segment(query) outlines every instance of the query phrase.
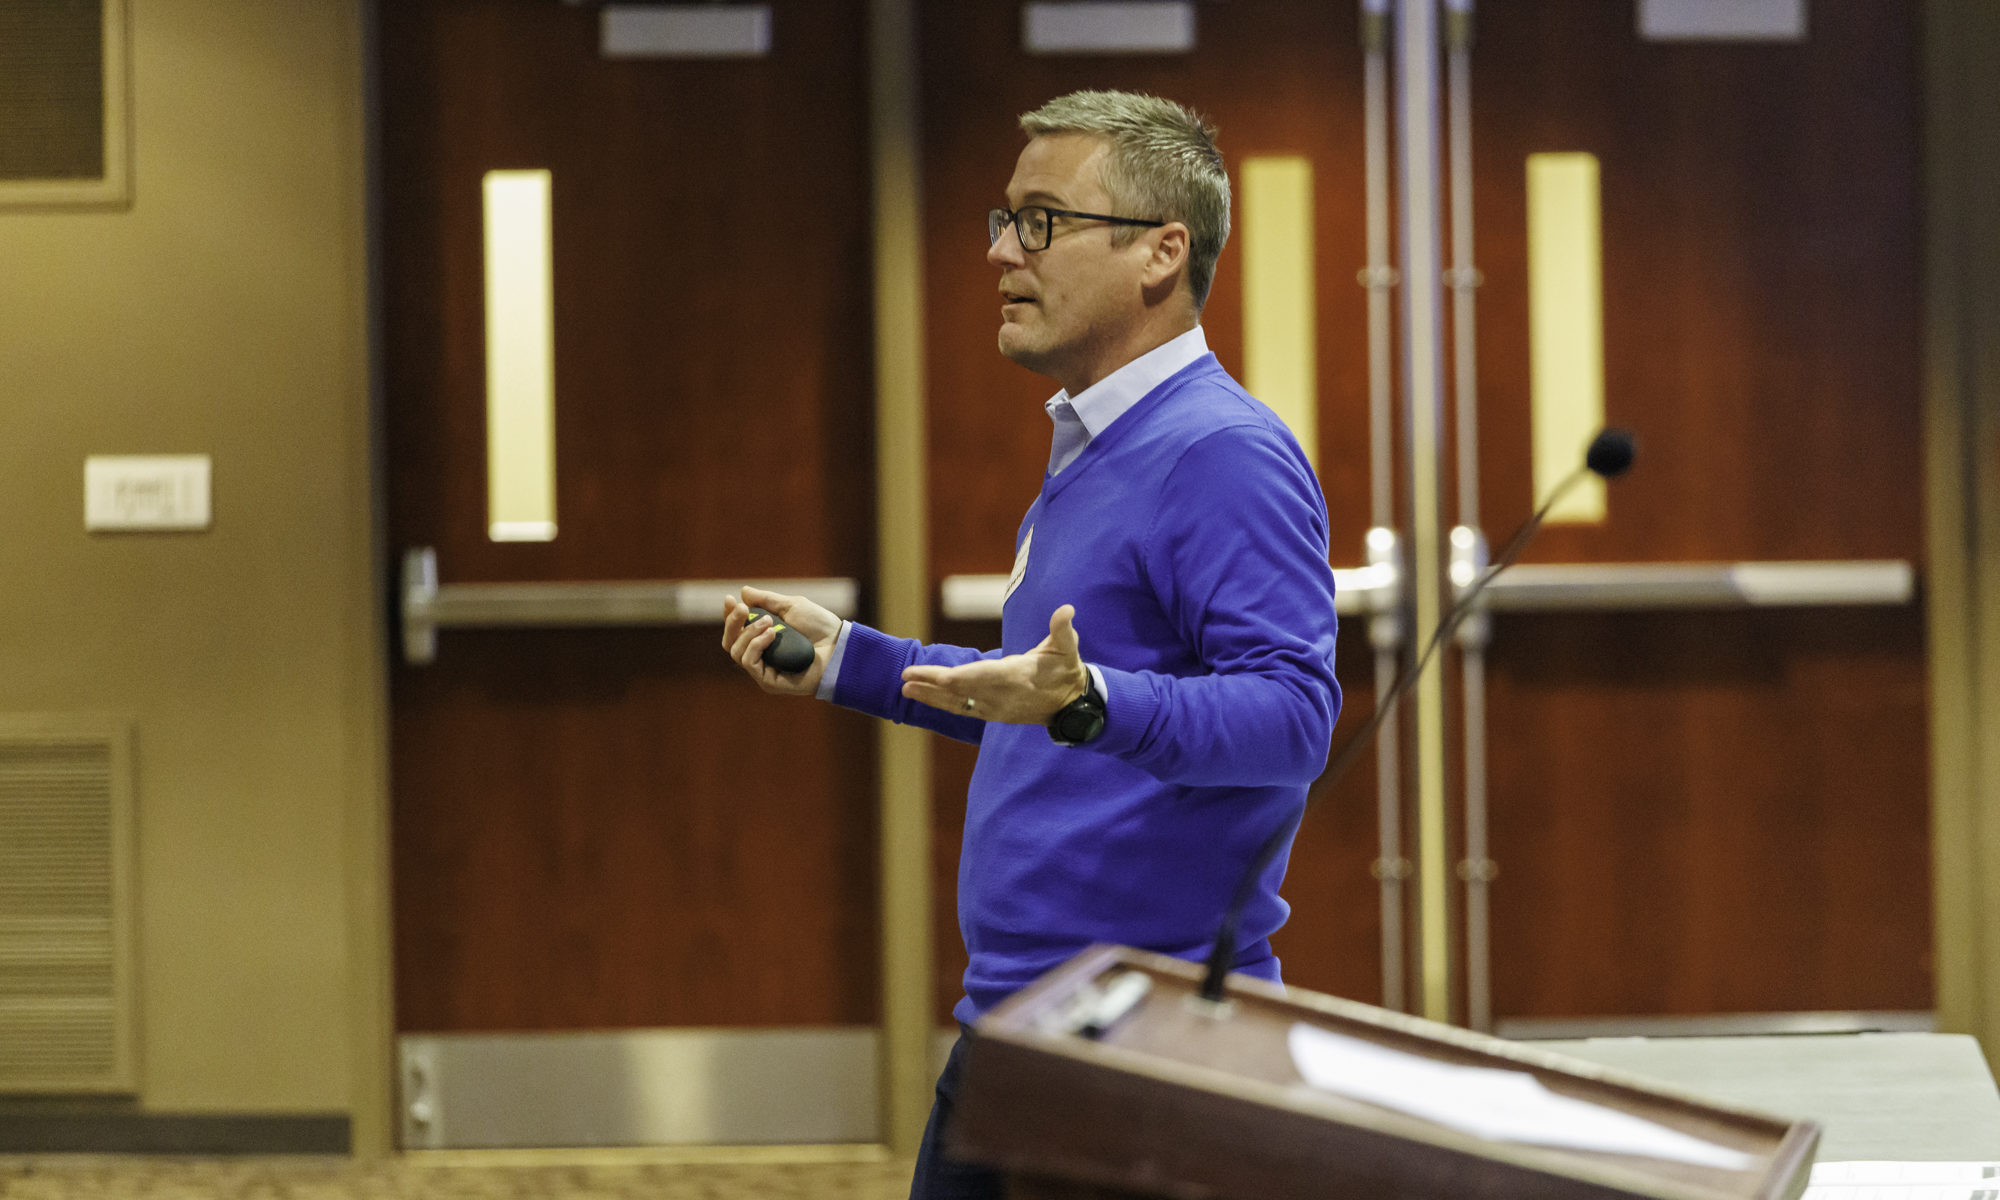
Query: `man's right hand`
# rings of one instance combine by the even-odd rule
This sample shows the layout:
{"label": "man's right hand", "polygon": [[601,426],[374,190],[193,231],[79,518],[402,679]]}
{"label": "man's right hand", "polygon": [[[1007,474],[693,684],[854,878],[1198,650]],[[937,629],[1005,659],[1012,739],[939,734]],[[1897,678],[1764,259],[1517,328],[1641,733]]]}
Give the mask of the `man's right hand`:
{"label": "man's right hand", "polygon": [[[841,627],[841,619],[808,599],[744,586],[739,596],[724,596],[722,647],[764,691],[779,695],[814,696]],[[810,640],[814,649],[814,662],[803,671],[788,675],[776,671],[762,662],[763,651],[777,638],[774,624],[766,617],[753,622],[748,609],[752,606],[763,608]]]}

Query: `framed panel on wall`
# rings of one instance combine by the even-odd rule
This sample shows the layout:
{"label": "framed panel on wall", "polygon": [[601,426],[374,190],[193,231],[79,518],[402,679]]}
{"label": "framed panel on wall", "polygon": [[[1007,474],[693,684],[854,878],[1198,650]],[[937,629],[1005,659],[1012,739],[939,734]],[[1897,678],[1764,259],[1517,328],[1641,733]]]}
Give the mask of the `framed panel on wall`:
{"label": "framed panel on wall", "polygon": [[129,0],[0,0],[0,208],[121,208],[132,202]]}

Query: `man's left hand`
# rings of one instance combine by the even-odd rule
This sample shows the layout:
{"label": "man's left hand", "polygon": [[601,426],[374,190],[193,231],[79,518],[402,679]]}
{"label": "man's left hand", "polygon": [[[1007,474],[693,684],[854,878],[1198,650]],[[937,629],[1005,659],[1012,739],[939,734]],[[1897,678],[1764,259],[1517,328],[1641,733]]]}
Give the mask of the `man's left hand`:
{"label": "man's left hand", "polygon": [[1028,652],[951,667],[917,665],[903,671],[902,696],[951,713],[1010,724],[1046,724],[1056,712],[1088,690],[1089,674],[1080,655],[1080,641],[1073,624],[1074,606],[1062,605],[1051,617],[1048,638]]}

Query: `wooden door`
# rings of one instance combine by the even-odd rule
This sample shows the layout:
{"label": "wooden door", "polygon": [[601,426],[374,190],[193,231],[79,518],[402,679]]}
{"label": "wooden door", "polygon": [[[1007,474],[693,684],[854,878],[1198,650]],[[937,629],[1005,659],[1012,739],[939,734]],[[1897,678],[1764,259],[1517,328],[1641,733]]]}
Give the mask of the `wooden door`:
{"label": "wooden door", "polygon": [[[1475,51],[1482,520],[1496,543],[1530,511],[1524,158],[1537,150],[1590,150],[1603,162],[1609,420],[1640,430],[1643,465],[1615,490],[1604,526],[1550,529],[1528,557],[1543,563],[1918,559],[1915,16],[1857,0],[1815,6],[1804,44],[1642,44],[1631,7],[1580,0],[1483,7]],[[1488,664],[1495,1010],[1499,1017],[1926,1008],[1930,997],[1921,614],[1908,608],[1498,616]],[[1126,87],[1171,95],[1215,116],[1233,169],[1249,154],[1306,153],[1316,167],[1321,472],[1332,516],[1334,563],[1358,564],[1368,505],[1361,216],[1361,57],[1352,8],[1278,3],[1203,9],[1193,57],[1065,59],[1023,55],[1013,5],[967,6],[933,18],[923,34],[934,570],[939,577],[1005,571],[1005,549],[1046,454],[1045,383],[997,358],[976,214],[994,202],[1019,144],[1014,115],[1074,87]],[[1276,941],[1291,982],[1370,1000],[1381,996],[1373,775],[1364,762],[1308,818],[1285,887],[1295,913]],[[951,897],[969,750],[943,748],[936,767],[938,895]],[[1240,245],[1225,252],[1204,326],[1225,366],[1241,366]],[[1347,708],[1339,744],[1373,707],[1363,621],[1348,620],[1339,645]],[[939,1013],[956,997],[963,960],[948,903],[938,905]],[[990,644],[993,626],[940,626],[949,640]]]}
{"label": "wooden door", "polygon": [[[872,575],[871,372],[864,29],[859,1],[784,6],[769,58],[745,61],[606,61],[599,54],[597,9],[517,0],[400,0],[380,6],[384,326],[391,549],[433,546],[447,583]],[[397,664],[392,674],[396,996],[401,1033],[868,1024],[878,1020],[874,738],[864,719],[810,702],[779,706],[747,685],[706,626],[668,629],[445,631],[433,665]],[[548,543],[489,542],[485,509],[481,178],[499,167],[552,170],[558,536]]]}
{"label": "wooden door", "polygon": [[[996,349],[995,272],[985,260],[984,211],[1000,202],[1023,141],[1016,117],[1056,96],[1085,87],[1151,91],[1209,115],[1236,182],[1245,158],[1263,155],[1304,155],[1314,170],[1319,383],[1318,469],[1328,502],[1333,562],[1360,566],[1369,507],[1365,294],[1355,281],[1363,262],[1361,63],[1356,12],[1313,0],[1262,0],[1255,4],[1201,6],[1193,55],[1049,57],[1022,52],[1018,5],[928,5],[921,34],[926,276],[930,409],[931,566],[936,578],[1008,571],[1019,518],[1038,490],[1049,451],[1050,425],[1041,407],[1056,385],[1001,358]],[[1376,855],[1374,774],[1365,763],[1315,813],[1299,836],[1285,890],[1294,914],[1274,942],[1289,982],[1366,999],[1381,995],[1377,885],[1368,870]],[[965,957],[952,906],[972,749],[941,742],[934,761],[937,1010],[942,1021],[961,992]],[[1241,229],[1223,253],[1202,323],[1212,351],[1240,379],[1243,366]],[[1366,713],[1372,704],[1365,627],[1353,620],[1342,628],[1336,655],[1349,713]],[[939,639],[984,647],[998,644],[998,622],[946,622],[936,627]]]}
{"label": "wooden door", "polygon": [[[1657,43],[1638,38],[1631,6],[1589,0],[1482,6],[1474,59],[1479,308],[1481,510],[1496,543],[1530,510],[1524,159],[1536,151],[1589,151],[1601,160],[1607,418],[1639,432],[1641,461],[1611,492],[1606,523],[1548,529],[1526,558],[1543,563],[1921,559],[1918,16],[1916,6],[1840,0],[1813,3],[1802,43]],[[1498,615],[1489,657],[1494,1013],[1499,1018],[1820,1010],[1922,1010],[1932,1006],[1924,644],[1920,606],[1898,608]]]}

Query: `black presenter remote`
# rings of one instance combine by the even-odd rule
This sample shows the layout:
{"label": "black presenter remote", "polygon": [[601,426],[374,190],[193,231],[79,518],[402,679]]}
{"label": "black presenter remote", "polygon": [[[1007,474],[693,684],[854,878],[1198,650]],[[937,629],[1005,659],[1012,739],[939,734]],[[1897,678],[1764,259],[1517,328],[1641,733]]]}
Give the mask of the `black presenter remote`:
{"label": "black presenter remote", "polygon": [[815,656],[814,648],[810,640],[767,610],[753,606],[748,609],[750,623],[767,616],[771,617],[778,632],[775,640],[762,652],[762,660],[766,665],[783,674],[798,674],[811,665]]}

